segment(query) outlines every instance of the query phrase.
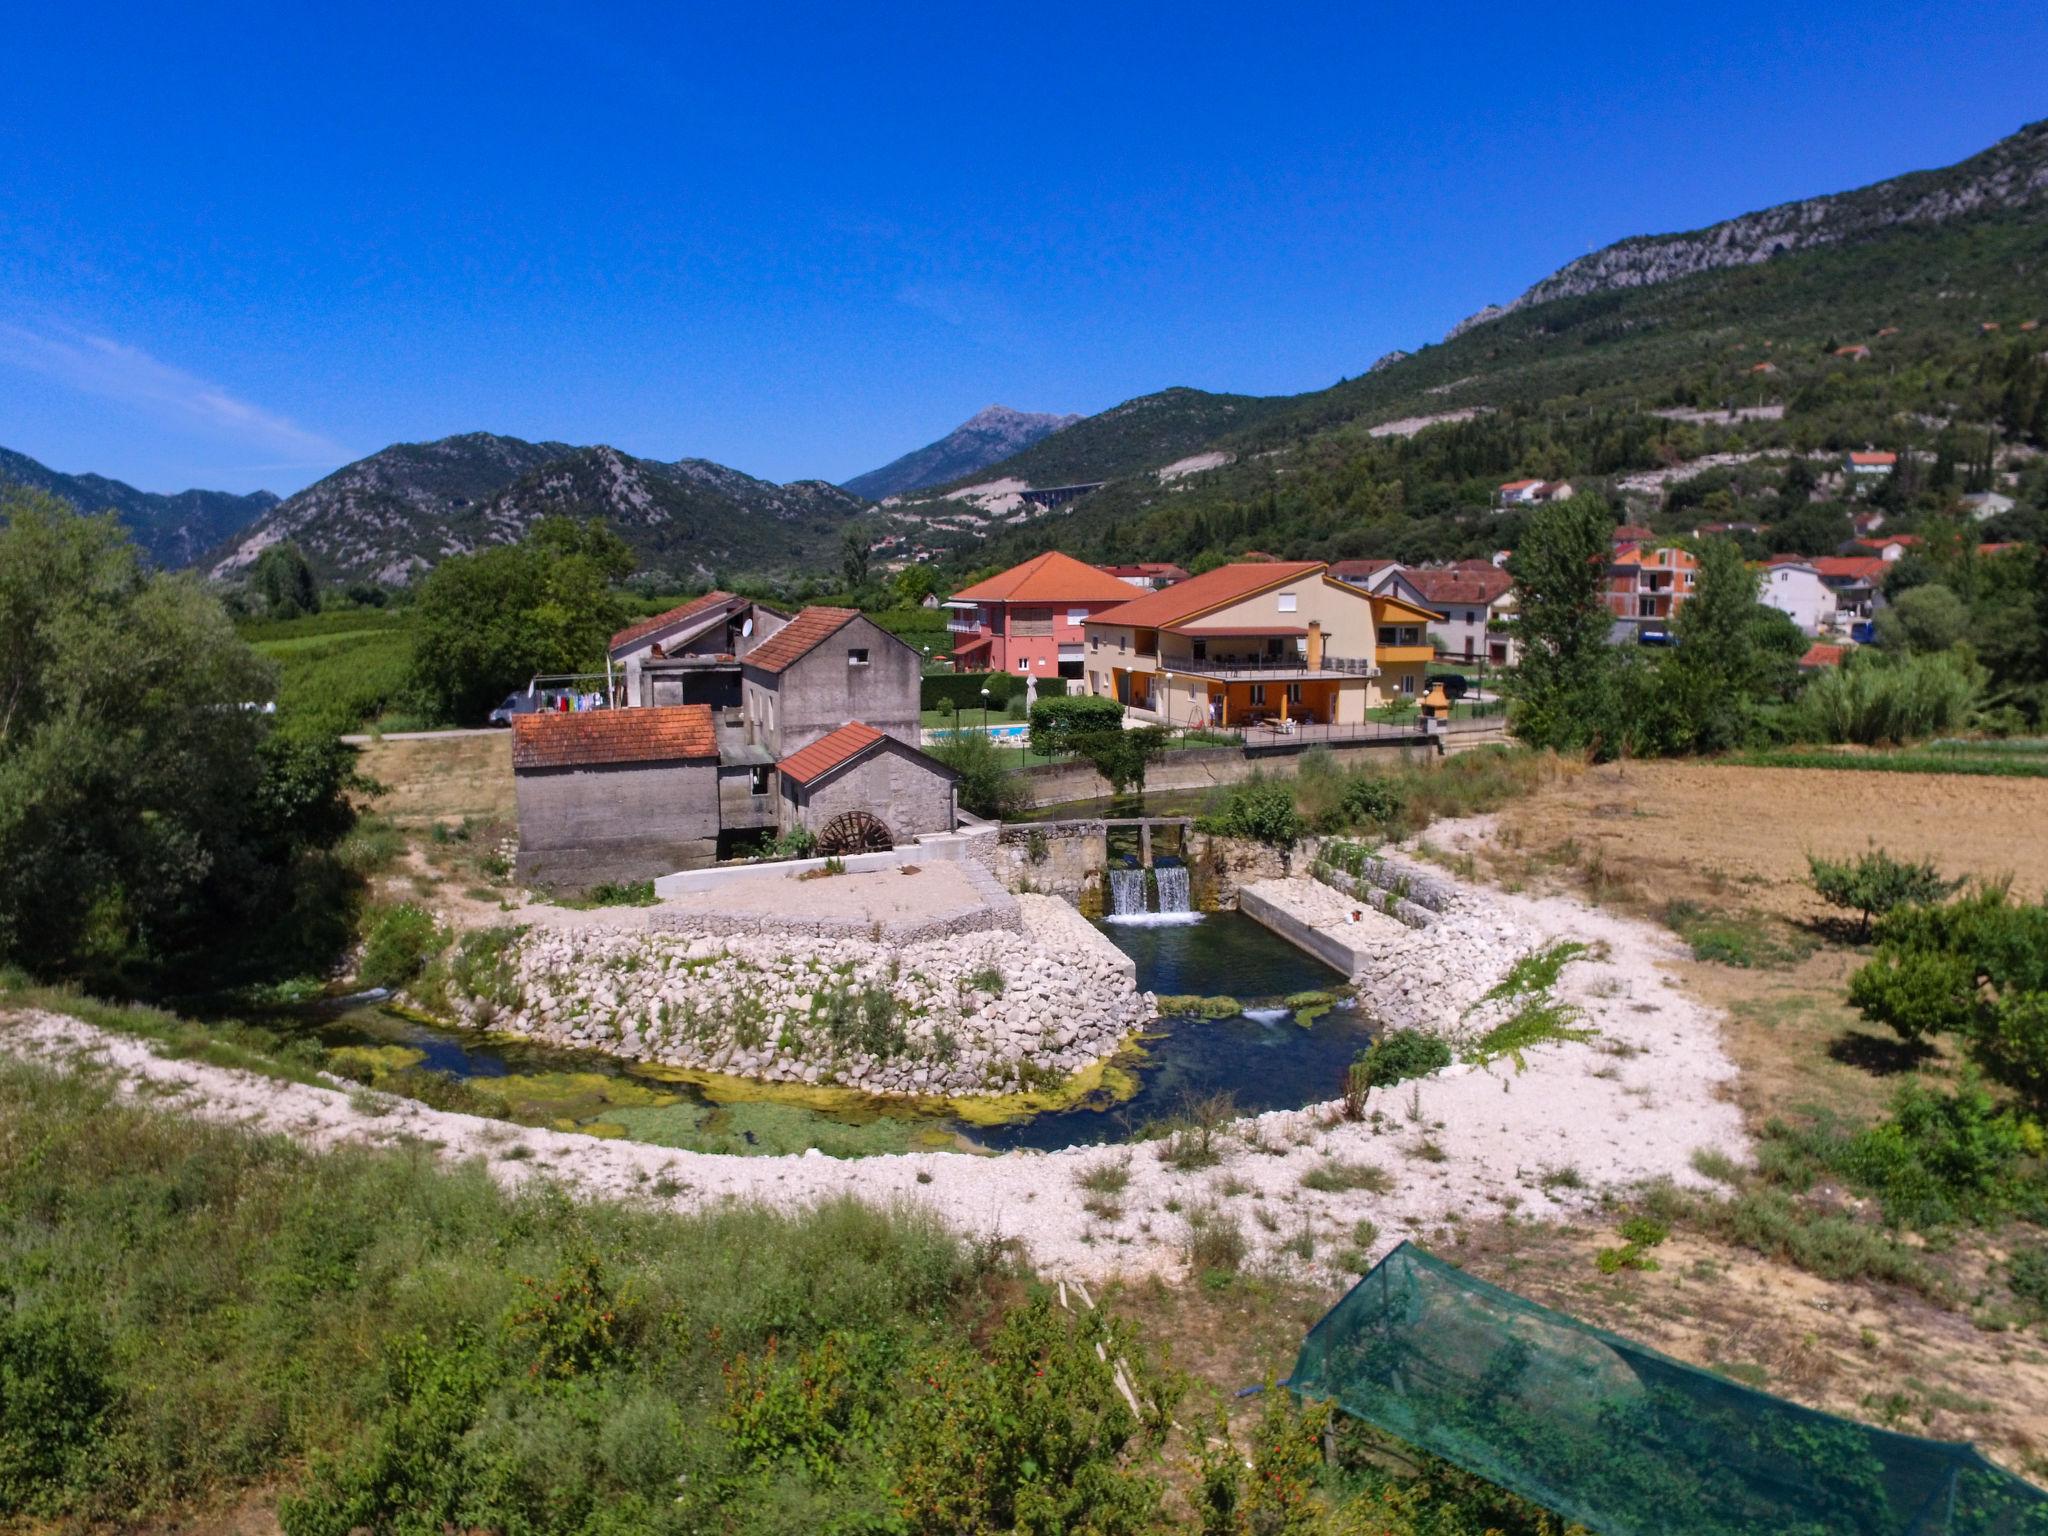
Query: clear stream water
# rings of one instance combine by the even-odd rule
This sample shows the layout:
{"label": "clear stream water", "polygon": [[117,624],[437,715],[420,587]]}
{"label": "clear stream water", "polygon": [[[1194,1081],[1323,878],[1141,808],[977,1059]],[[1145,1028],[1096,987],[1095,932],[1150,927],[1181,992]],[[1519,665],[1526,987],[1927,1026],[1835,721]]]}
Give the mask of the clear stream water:
{"label": "clear stream water", "polygon": [[[936,1146],[1054,1149],[1128,1139],[1142,1125],[1175,1115],[1191,1099],[1228,1091],[1242,1113],[1291,1108],[1337,1096],[1347,1064],[1370,1041],[1370,1021],[1350,1006],[1338,1006],[1303,1027],[1282,1000],[1290,994],[1341,987],[1341,976],[1240,913],[1145,913],[1105,920],[1101,930],[1136,962],[1138,985],[1161,995],[1232,996],[1246,1007],[1228,1018],[1163,1018],[1130,1065],[1142,1086],[1122,1104],[1101,1100],[995,1127],[975,1126],[875,1099],[870,1114],[840,1114],[784,1105],[718,1106],[688,1083],[665,1082],[605,1054],[544,1047],[417,1022],[368,1003],[263,1019],[265,1026],[308,1034],[326,1048],[400,1046],[423,1054],[415,1066],[488,1089],[497,1079],[520,1118],[561,1125],[599,1125],[642,1139],[711,1150],[778,1152],[809,1142],[841,1155]],[[672,1101],[653,1109],[637,1103],[652,1092]]]}

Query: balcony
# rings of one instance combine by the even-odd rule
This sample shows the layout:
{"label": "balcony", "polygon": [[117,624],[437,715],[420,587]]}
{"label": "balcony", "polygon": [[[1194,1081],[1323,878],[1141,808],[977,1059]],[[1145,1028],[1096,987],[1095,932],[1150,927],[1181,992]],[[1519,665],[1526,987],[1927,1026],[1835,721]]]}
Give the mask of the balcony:
{"label": "balcony", "polygon": [[[1159,663],[1162,670],[1228,679],[1240,678],[1256,680],[1300,680],[1345,676],[1377,677],[1381,669],[1365,660],[1324,655],[1319,666],[1311,667],[1305,656],[1292,656],[1210,659],[1169,658]],[[1424,646],[1425,655],[1434,653]]]}
{"label": "balcony", "polygon": [[1433,644],[1415,644],[1411,645],[1381,645],[1377,647],[1377,659],[1383,665],[1403,665],[1413,663],[1428,663],[1436,658],[1437,652]]}
{"label": "balcony", "polygon": [[947,628],[950,633],[957,635],[979,633],[982,627],[978,620],[971,617],[955,616],[948,619]]}

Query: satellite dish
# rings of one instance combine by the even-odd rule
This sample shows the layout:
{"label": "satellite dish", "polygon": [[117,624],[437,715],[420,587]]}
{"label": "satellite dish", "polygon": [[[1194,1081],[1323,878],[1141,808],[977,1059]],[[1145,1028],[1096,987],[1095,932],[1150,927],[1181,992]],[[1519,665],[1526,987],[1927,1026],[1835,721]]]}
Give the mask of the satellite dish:
{"label": "satellite dish", "polygon": [[750,638],[754,627],[754,622],[751,616],[744,620],[741,629],[741,634],[743,638]]}

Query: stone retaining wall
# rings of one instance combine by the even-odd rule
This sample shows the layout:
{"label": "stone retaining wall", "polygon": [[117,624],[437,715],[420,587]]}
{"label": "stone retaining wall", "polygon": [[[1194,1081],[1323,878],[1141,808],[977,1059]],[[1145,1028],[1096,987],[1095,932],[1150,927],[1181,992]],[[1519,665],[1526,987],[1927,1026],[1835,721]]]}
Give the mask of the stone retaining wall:
{"label": "stone retaining wall", "polygon": [[1114,1052],[1124,1039],[1156,1017],[1156,999],[1137,990],[1133,962],[1063,902],[1046,896],[1004,896],[1017,913],[1017,928],[952,933],[907,943],[824,933],[714,933],[705,928],[586,927],[528,931],[494,971],[471,978],[475,989],[452,1000],[462,1022],[547,1043],[773,1081],[844,1085],[879,1094],[978,1094],[1010,1092],[1075,1072]]}
{"label": "stone retaining wall", "polygon": [[1023,933],[1024,924],[1016,899],[982,864],[962,860],[961,870],[975,890],[975,900],[925,918],[884,923],[854,918],[781,916],[776,914],[735,912],[718,914],[656,909],[647,918],[650,931],[683,933],[714,937],[786,937],[800,940],[834,938],[867,940],[898,947],[942,939],[1002,931]]}

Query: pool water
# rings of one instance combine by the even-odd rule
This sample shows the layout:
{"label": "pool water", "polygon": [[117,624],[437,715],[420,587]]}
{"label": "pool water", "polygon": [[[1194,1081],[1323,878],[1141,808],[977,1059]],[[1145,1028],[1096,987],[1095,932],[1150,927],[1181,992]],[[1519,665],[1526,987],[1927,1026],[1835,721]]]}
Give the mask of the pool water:
{"label": "pool water", "polygon": [[1125,1060],[1142,1085],[1134,1098],[1115,1104],[1108,1096],[1001,1126],[973,1126],[896,1101],[864,1097],[856,1108],[833,1112],[777,1101],[721,1102],[697,1086],[601,1053],[561,1049],[424,1023],[365,1001],[259,1020],[270,1028],[306,1035],[327,1049],[380,1055],[395,1071],[384,1085],[407,1092],[408,1073],[441,1073],[524,1123],[590,1131],[704,1151],[776,1154],[816,1147],[839,1156],[947,1148],[996,1151],[1022,1147],[1044,1150],[1125,1140],[1149,1123],[1173,1117],[1192,1100],[1227,1091],[1241,1114],[1296,1107],[1338,1096],[1346,1068],[1372,1037],[1371,1022],[1347,1002],[1302,1025],[1283,1001],[1289,994],[1340,989],[1344,978],[1247,917],[1222,911],[1175,923],[1102,924],[1102,931],[1136,961],[1138,985],[1161,996],[1233,997],[1244,1009],[1225,1017],[1163,1018]]}

